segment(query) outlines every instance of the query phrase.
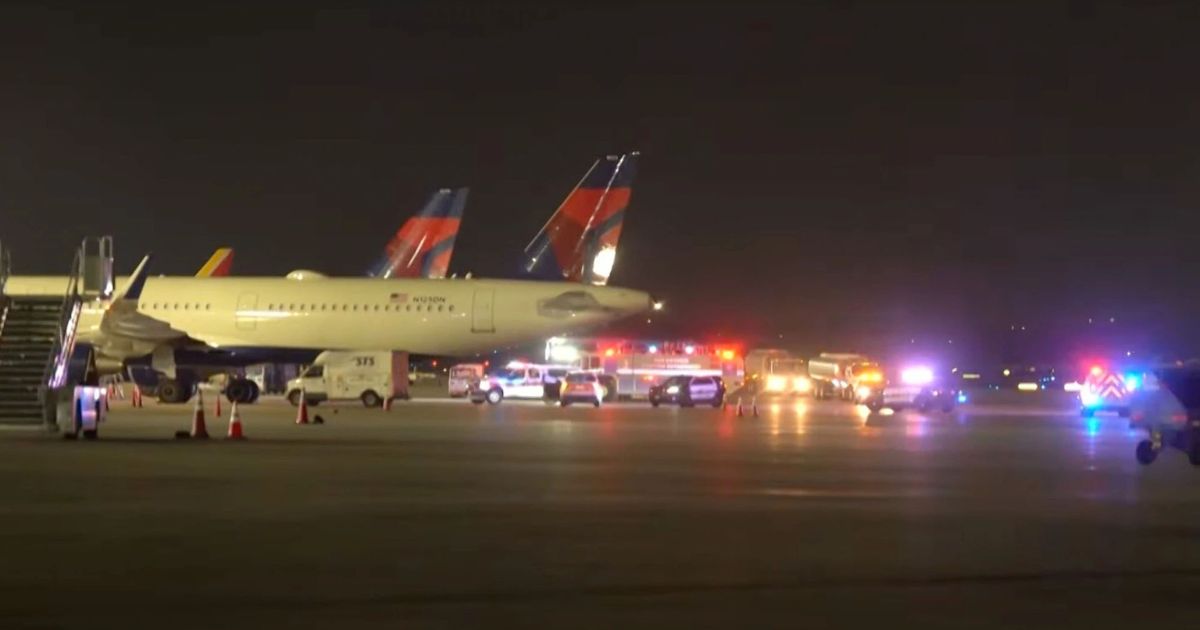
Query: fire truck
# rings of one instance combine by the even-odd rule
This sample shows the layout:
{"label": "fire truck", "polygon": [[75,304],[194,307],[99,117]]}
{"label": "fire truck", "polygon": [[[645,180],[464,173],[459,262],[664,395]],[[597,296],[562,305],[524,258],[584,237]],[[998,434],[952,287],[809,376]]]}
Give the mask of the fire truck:
{"label": "fire truck", "polygon": [[575,369],[597,373],[606,392],[606,400],[647,399],[650,388],[674,376],[718,376],[731,385],[743,379],[743,353],[739,344],[729,343],[713,344],[682,340],[655,340],[599,337],[589,338],[554,337],[547,341],[545,353],[546,362],[569,365]]}

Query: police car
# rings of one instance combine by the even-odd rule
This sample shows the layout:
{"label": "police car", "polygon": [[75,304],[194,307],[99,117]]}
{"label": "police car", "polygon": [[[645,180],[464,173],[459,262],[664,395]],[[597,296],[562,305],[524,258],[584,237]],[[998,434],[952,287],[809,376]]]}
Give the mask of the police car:
{"label": "police car", "polygon": [[485,402],[498,405],[504,398],[540,400],[552,398],[557,393],[559,380],[567,373],[567,369],[561,366],[513,362],[508,364],[504,370],[485,376],[471,389],[470,398],[473,403],[478,404]]}
{"label": "police car", "polygon": [[918,365],[904,368],[900,371],[898,380],[889,382],[882,388],[877,391],[861,387],[855,396],[872,411],[878,411],[885,407],[898,411],[904,408],[914,408],[922,412],[937,411],[948,413],[953,411],[959,402],[960,392],[940,382],[932,368]]}
{"label": "police car", "polygon": [[724,403],[725,389],[723,381],[720,376],[697,376],[684,375],[671,377],[662,383],[649,388],[649,401],[652,406],[657,407],[664,403],[673,404],[678,404],[682,407],[691,407],[698,403],[709,404],[714,407],[719,407]]}

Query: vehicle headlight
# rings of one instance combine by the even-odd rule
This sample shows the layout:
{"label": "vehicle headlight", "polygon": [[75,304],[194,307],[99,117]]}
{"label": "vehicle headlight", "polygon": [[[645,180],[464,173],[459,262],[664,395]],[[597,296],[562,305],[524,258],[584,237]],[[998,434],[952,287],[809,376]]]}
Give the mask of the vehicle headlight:
{"label": "vehicle headlight", "polygon": [[787,385],[787,381],[784,377],[777,375],[770,375],[767,379],[766,388],[770,391],[783,391]]}
{"label": "vehicle headlight", "polygon": [[802,376],[794,378],[793,387],[797,392],[802,392],[802,393],[810,391],[812,386],[810,379]]}
{"label": "vehicle headlight", "polygon": [[856,389],[856,393],[859,399],[865,399],[870,397],[872,393],[872,388],[865,386],[860,386]]}
{"label": "vehicle headlight", "polygon": [[672,385],[672,386],[667,387],[666,392],[666,393],[671,394],[677,394],[680,390],[679,386]]}

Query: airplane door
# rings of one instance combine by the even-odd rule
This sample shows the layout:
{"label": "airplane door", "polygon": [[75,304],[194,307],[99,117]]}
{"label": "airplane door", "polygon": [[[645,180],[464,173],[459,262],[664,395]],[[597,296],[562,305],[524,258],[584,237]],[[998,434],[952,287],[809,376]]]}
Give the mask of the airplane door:
{"label": "airplane door", "polygon": [[472,314],[472,333],[495,333],[493,313],[493,307],[494,289],[479,289],[474,292]]}
{"label": "airplane door", "polygon": [[251,312],[257,309],[257,294],[250,294],[249,293],[239,295],[235,315],[236,328],[240,330],[255,330],[257,319]]}

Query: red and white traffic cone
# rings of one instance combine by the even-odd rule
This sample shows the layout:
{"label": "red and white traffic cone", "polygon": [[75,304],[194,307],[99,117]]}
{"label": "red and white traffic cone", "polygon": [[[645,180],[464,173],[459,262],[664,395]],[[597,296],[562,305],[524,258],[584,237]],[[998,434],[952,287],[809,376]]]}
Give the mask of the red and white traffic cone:
{"label": "red and white traffic cone", "polygon": [[744,417],[743,403],[742,398],[740,395],[737,400],[736,407],[736,417]]}
{"label": "red and white traffic cone", "polygon": [[244,433],[237,402],[234,401],[231,406],[231,412],[226,440],[241,440],[245,439]]}
{"label": "red and white traffic cone", "polygon": [[392,397],[384,397],[383,401],[382,406],[383,411],[390,412],[392,404]]}
{"label": "red and white traffic cone", "polygon": [[753,417],[758,417],[759,415],[757,403],[757,395],[752,397],[752,404],[751,408]]}
{"label": "red and white traffic cone", "polygon": [[222,406],[221,399],[222,397],[219,392],[216,396],[215,413],[214,415],[218,418],[222,415]]}
{"label": "red and white traffic cone", "polygon": [[308,408],[306,394],[302,389],[298,409],[295,424],[300,425],[304,425],[309,424]]}
{"label": "red and white traffic cone", "polygon": [[205,414],[203,404],[202,392],[197,389],[197,396],[194,408],[192,427],[190,436],[195,439],[207,439],[209,436],[206,429]]}
{"label": "red and white traffic cone", "polygon": [[132,388],[131,395],[131,406],[135,408],[141,408],[143,405],[142,396],[139,385],[134,384]]}

